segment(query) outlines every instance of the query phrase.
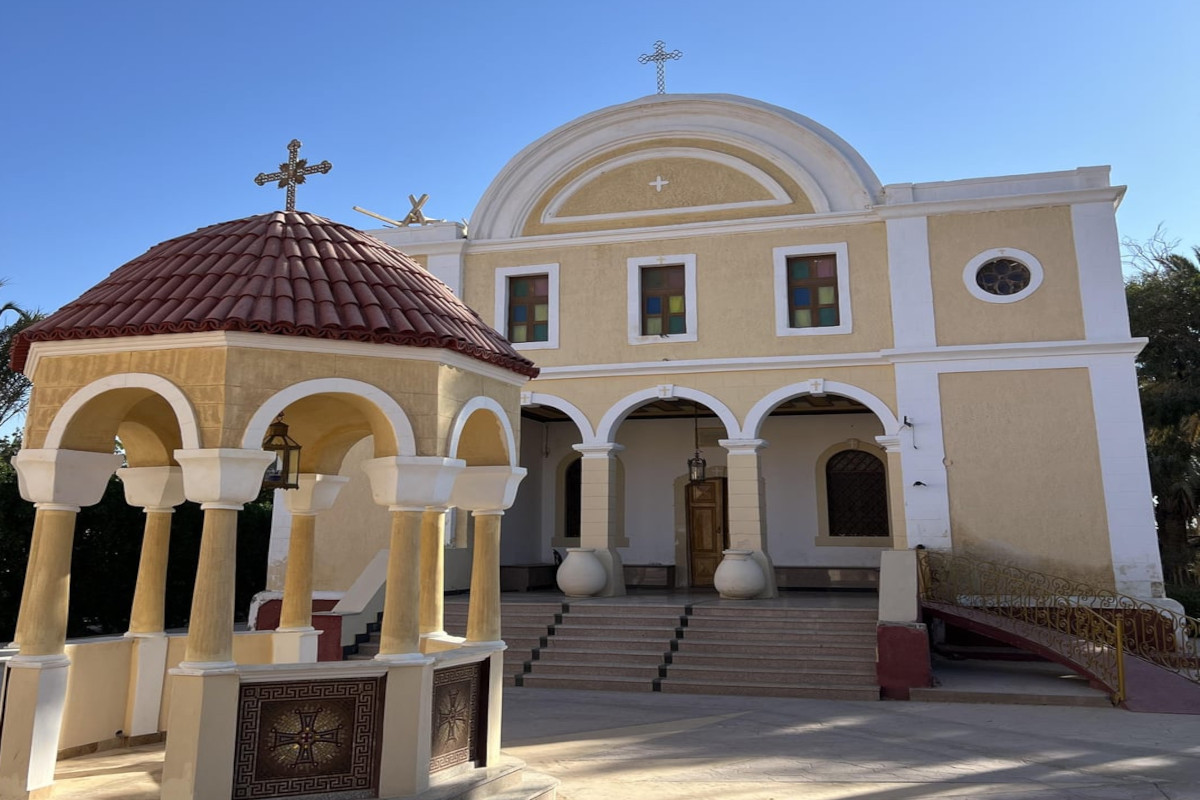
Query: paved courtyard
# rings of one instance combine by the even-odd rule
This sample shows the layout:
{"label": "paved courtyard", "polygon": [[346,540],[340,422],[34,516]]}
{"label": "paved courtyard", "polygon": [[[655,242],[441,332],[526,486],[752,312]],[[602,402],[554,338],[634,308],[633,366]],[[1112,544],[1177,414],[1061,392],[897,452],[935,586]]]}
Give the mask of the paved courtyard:
{"label": "paved courtyard", "polygon": [[859,702],[517,689],[506,693],[504,751],[561,780],[560,796],[572,800],[682,800],[686,798],[719,798],[723,800],[908,800],[912,798],[1135,800],[1200,800],[1200,716],[1134,713],[1110,708],[903,702]]}
{"label": "paved courtyard", "polygon": [[[504,749],[507,754],[525,760],[532,769],[561,778],[560,798],[568,800],[678,800],[700,798],[727,800],[911,800],[918,798],[1005,800],[1200,800],[1200,716],[1134,713],[1108,708],[908,702],[858,702],[597,692],[519,688],[505,690]],[[131,800],[158,798],[162,750],[161,746],[109,752],[60,762],[54,799]]]}

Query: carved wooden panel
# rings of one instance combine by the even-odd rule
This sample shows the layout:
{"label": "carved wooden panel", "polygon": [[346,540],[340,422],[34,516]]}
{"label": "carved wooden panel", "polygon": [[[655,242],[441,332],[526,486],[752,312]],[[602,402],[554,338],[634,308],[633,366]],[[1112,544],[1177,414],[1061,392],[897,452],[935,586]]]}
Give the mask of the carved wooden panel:
{"label": "carved wooden panel", "polygon": [[237,799],[320,796],[324,800],[352,800],[377,796],[383,713],[384,678],[371,678],[242,684],[240,692],[232,798]]}
{"label": "carved wooden panel", "polygon": [[467,762],[474,762],[481,767],[481,746],[486,733],[487,683],[487,661],[435,670],[433,678],[431,772],[435,772]]}

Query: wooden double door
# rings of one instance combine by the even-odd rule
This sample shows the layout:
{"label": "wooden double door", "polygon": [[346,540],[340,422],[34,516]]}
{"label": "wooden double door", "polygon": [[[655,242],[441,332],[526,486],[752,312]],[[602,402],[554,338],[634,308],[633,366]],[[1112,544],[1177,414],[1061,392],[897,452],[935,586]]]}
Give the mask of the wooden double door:
{"label": "wooden double door", "polygon": [[727,488],[725,478],[712,478],[687,484],[685,493],[690,583],[691,587],[713,587],[713,574],[723,557],[723,551],[727,546]]}

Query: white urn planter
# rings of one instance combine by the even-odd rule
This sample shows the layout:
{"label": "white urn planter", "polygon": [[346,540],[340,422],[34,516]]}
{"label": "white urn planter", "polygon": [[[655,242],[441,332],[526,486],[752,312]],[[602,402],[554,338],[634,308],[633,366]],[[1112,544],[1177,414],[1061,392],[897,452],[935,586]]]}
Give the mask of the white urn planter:
{"label": "white urn planter", "polygon": [[723,551],[724,557],[714,573],[714,585],[722,599],[751,599],[759,595],[766,587],[766,579],[759,565],[753,558],[751,550],[729,549]]}
{"label": "white urn planter", "polygon": [[603,565],[592,548],[567,548],[567,555],[557,571],[556,576],[557,585],[567,597],[587,597],[599,593],[607,582],[607,574]]}

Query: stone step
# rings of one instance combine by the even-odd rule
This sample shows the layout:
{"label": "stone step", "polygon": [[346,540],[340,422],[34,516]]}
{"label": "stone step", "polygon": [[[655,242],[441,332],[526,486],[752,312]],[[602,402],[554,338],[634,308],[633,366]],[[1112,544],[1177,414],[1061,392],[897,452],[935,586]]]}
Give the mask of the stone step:
{"label": "stone step", "polygon": [[586,638],[647,639],[666,641],[675,638],[677,629],[673,627],[643,627],[599,628],[571,623],[564,623],[554,626],[553,636],[557,638],[561,636]]}
{"label": "stone step", "polygon": [[869,635],[875,635],[877,627],[874,622],[843,622],[813,619],[784,624],[772,621],[747,621],[739,623],[732,620],[722,619],[699,620],[694,618],[689,618],[686,628],[690,631],[718,632],[724,635],[730,632],[787,633],[855,633]]}
{"label": "stone step", "polygon": [[674,693],[782,697],[841,700],[879,700],[879,690],[877,686],[833,686],[816,684],[806,685],[736,684],[725,684],[717,685],[710,682],[675,678],[662,678],[659,683],[660,691]]}
{"label": "stone step", "polygon": [[573,611],[564,615],[561,625],[582,625],[590,627],[624,627],[629,626],[674,628],[680,626],[684,615],[658,614],[627,615],[616,616],[592,614],[581,614]]}
{"label": "stone step", "polygon": [[552,649],[560,648],[577,649],[596,651],[633,652],[656,652],[661,653],[669,650],[669,639],[633,639],[599,638],[557,634],[548,638],[546,647]]}
{"label": "stone step", "polygon": [[753,608],[743,608],[724,606],[699,605],[693,607],[691,617],[695,619],[718,618],[730,618],[742,621],[749,619],[760,620],[786,619],[790,620],[815,618],[877,622],[878,612],[873,608],[800,608],[790,607],[768,608],[757,607]]}
{"label": "stone step", "polygon": [[528,675],[538,675],[573,676],[602,674],[607,677],[623,677],[640,678],[650,681],[659,676],[659,665],[633,665],[616,660],[603,659],[594,661],[564,662],[535,660],[529,663]]}
{"label": "stone step", "polygon": [[849,643],[831,642],[824,640],[812,640],[799,644],[744,642],[730,643],[720,640],[707,640],[684,638],[677,642],[676,649],[681,653],[699,653],[748,657],[761,655],[776,658],[802,658],[812,655],[847,656],[874,659],[876,650],[874,641],[867,643],[853,642]]}
{"label": "stone step", "polygon": [[755,669],[805,671],[844,671],[856,674],[868,674],[874,677],[876,673],[874,653],[865,653],[857,657],[840,655],[808,654],[798,657],[777,657],[736,654],[718,654],[701,651],[673,652],[671,663],[696,667],[707,667],[733,669]]}
{"label": "stone step", "polygon": [[594,672],[590,675],[581,675],[565,676],[528,674],[521,678],[520,685],[535,688],[556,688],[594,690],[608,690],[630,692],[653,692],[653,680],[645,678],[612,677]]}
{"label": "stone step", "polygon": [[817,641],[844,644],[875,644],[877,635],[873,629],[869,632],[849,632],[833,630],[804,630],[770,631],[731,629],[725,630],[714,630],[710,629],[698,630],[691,627],[684,629],[682,640],[702,641],[727,643],[734,647],[743,642],[790,644],[801,644]]}
{"label": "stone step", "polygon": [[665,649],[647,652],[591,650],[563,647],[548,647],[539,648],[535,663],[546,662],[578,662],[591,660],[600,661],[607,661],[618,660],[624,664],[647,666],[657,666],[662,664],[666,653]]}
{"label": "stone step", "polygon": [[877,686],[873,671],[867,674],[834,670],[804,669],[762,669],[752,662],[747,662],[743,668],[719,668],[673,663],[667,667],[666,678],[675,678],[723,686],[731,684],[762,685],[856,685]]}

